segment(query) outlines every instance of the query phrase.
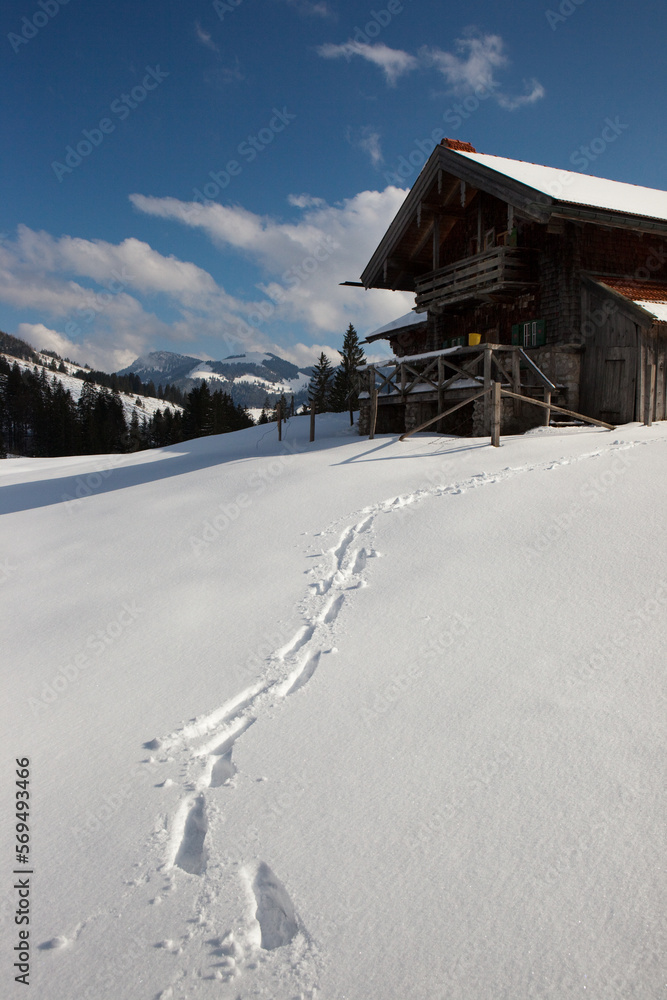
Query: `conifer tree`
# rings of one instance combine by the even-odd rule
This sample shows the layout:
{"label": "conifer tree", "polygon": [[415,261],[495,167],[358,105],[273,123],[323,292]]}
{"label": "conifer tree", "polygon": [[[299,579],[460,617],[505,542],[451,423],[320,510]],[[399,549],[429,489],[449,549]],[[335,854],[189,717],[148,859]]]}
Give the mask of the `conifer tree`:
{"label": "conifer tree", "polygon": [[317,363],[314,367],[308,390],[308,396],[309,404],[314,407],[317,414],[331,410],[331,383],[334,371],[327,356],[322,352]]}
{"label": "conifer tree", "polygon": [[341,412],[349,408],[350,413],[358,408],[359,375],[356,368],[366,362],[365,354],[353,325],[350,323],[344,338],[341,354],[341,363],[335,373],[332,388],[332,402],[336,412]]}

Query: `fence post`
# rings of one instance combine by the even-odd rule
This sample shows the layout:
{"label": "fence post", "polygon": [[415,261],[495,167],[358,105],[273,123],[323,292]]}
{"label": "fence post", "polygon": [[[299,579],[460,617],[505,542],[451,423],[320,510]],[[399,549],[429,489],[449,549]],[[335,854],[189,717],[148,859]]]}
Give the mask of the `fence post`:
{"label": "fence post", "polygon": [[[513,350],[511,358],[512,370],[512,391],[517,394],[520,394],[521,384],[520,359],[518,350]],[[521,400],[513,399],[513,413],[516,418],[521,417]]]}
{"label": "fence post", "polygon": [[310,437],[309,439],[312,443],[315,439],[315,404],[312,400],[310,410]]}
{"label": "fence post", "polygon": [[282,406],[279,400],[277,404],[276,410],[278,429],[278,442],[282,441]]}
{"label": "fence post", "polygon": [[654,407],[654,402],[656,382],[656,365],[651,363],[648,367],[648,384],[645,399],[645,417],[644,424],[649,427],[652,426],[652,422]]}
{"label": "fence post", "polygon": [[[444,392],[442,388],[444,381],[444,360],[442,356],[438,356],[438,413],[442,413],[445,409],[444,396]],[[443,431],[443,426],[442,421],[439,421],[436,428],[437,432],[442,433]]]}
{"label": "fence post", "polygon": [[492,382],[491,403],[492,422],[491,435],[491,445],[494,447],[499,447],[500,443],[501,403],[501,383],[497,381]]}
{"label": "fence post", "polygon": [[484,408],[483,412],[484,426],[484,433],[486,434],[490,432],[492,402],[490,396],[490,392],[492,385],[491,379],[492,361],[492,353],[491,349],[487,347],[484,351],[483,373],[484,381],[484,389],[487,390],[487,394],[484,398]]}
{"label": "fence post", "polygon": [[378,401],[378,391],[374,384],[371,390],[370,411],[370,429],[369,440],[373,440],[374,437],[377,419]]}

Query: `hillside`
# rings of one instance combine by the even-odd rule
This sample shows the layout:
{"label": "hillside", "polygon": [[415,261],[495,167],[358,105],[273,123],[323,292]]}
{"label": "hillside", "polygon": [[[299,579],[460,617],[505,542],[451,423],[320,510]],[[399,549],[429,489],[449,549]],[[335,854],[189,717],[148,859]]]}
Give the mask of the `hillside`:
{"label": "hillside", "polygon": [[[23,341],[10,335],[0,333],[0,354],[11,366],[16,362],[21,370],[44,372],[50,382],[54,377],[72,397],[76,404],[84,387],[84,381],[75,374],[83,370],[81,365],[58,358],[56,369],[60,365],[65,368],[65,372],[53,370],[54,357],[33,349]],[[159,408],[163,411],[167,408],[175,412],[182,412],[182,407],[174,403],[170,403],[153,396],[138,395],[134,393],[120,392],[125,419],[129,424],[135,412],[140,422],[143,417],[151,418]],[[98,389],[103,388],[96,383],[92,384]]]}
{"label": "hillside", "polygon": [[[491,448],[486,440],[417,435],[401,445],[391,435],[362,440],[343,414],[317,417],[317,441],[308,444],[309,418],[291,418],[280,445],[275,424],[129,455],[0,462],[2,525],[4,803],[14,802],[13,759],[30,758],[31,986],[40,1000],[316,1000],[580,1000],[658,1000],[664,985],[663,769],[667,582],[664,562],[667,425],[538,430]],[[14,947],[17,895],[7,881],[3,896],[4,940]],[[15,857],[14,813],[6,808],[1,843],[4,859]],[[24,986],[9,983],[9,997],[24,996]]]}

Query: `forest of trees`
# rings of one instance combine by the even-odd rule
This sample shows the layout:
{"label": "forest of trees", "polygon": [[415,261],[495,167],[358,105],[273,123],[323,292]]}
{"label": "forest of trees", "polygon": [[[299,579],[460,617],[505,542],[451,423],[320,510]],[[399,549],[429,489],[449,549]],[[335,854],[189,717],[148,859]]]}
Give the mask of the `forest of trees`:
{"label": "forest of trees", "polygon": [[[12,454],[30,457],[52,457],[68,455],[131,452],[153,447],[160,447],[203,436],[228,432],[252,426],[253,420],[245,409],[234,402],[229,394],[218,389],[212,393],[206,380],[186,393],[171,385],[155,387],[152,382],[145,384],[135,374],[119,375],[79,367],[74,373],[54,351],[42,351],[52,359],[47,370],[38,355],[27,343],[0,331],[0,351],[34,364],[33,369],[24,369],[0,356],[0,457]],[[335,370],[323,352],[314,368],[309,389],[309,403],[318,412],[341,412],[358,408],[358,366],[364,363],[365,355],[354,327],[350,324],[344,338],[340,366]],[[166,407],[139,419],[136,408],[128,425],[120,392],[140,397],[155,397],[182,407],[182,411]],[[65,373],[83,380],[82,391],[77,402],[56,376]],[[267,400],[259,422],[263,423],[276,418],[275,406]],[[289,403],[281,394],[281,411],[284,417],[294,413],[294,396]]]}
{"label": "forest of trees", "polygon": [[223,433],[254,425],[252,418],[225,393],[218,390],[212,393],[205,381],[182,397],[184,410],[158,409],[152,417],[139,418],[135,411],[128,426],[125,417],[119,387],[96,387],[87,376],[77,403],[55,375],[49,378],[44,368],[22,371],[17,363],[11,364],[0,356],[0,457],[9,453],[32,457],[52,457],[66,455],[130,452],[152,447],[159,447],[206,435]]}

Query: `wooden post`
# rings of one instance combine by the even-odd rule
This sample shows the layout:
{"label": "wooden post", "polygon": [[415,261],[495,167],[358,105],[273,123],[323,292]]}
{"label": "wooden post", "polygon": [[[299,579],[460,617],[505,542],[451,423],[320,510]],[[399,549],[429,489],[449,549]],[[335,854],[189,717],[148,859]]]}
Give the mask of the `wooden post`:
{"label": "wooden post", "polygon": [[484,365],[483,369],[484,385],[484,390],[488,393],[484,398],[484,411],[483,415],[484,423],[484,434],[490,433],[491,411],[491,399],[490,401],[491,379],[492,353],[490,348],[485,348],[484,353]]}
{"label": "wooden post", "polygon": [[492,416],[491,445],[494,447],[499,447],[500,443],[501,407],[501,382],[493,381],[492,386],[491,400],[492,406]]}
{"label": "wooden post", "polygon": [[353,409],[353,402],[352,395],[350,395],[349,400],[349,408],[350,426],[353,426],[354,422]]}
{"label": "wooden post", "polygon": [[[442,387],[444,382],[444,360],[441,355],[438,359],[438,413],[442,413],[444,408],[444,391]],[[443,433],[442,421],[440,421],[437,426],[437,430],[439,433]]]}
{"label": "wooden post", "polygon": [[544,426],[550,426],[551,412],[551,390],[545,386],[544,391],[544,402],[546,407],[547,407],[545,411]]}
{"label": "wooden post", "polygon": [[282,441],[282,405],[280,400],[279,400],[276,407],[276,411],[278,428],[278,438],[279,442]]}
{"label": "wooden post", "polygon": [[[521,390],[520,358],[518,350],[513,350],[511,359],[512,377],[512,391],[519,394]],[[518,419],[521,415],[521,400],[513,399],[513,415]]]}
{"label": "wooden post", "polygon": [[646,404],[644,425],[651,427],[652,423],[655,401],[656,373],[656,364],[649,364],[647,367],[646,391],[645,396]]}
{"label": "wooden post", "polygon": [[369,441],[374,439],[377,417],[378,403],[378,391],[374,384],[371,390],[370,409],[370,428]]}
{"label": "wooden post", "polygon": [[315,405],[313,400],[310,407],[310,437],[309,439],[312,443],[315,439]]}

